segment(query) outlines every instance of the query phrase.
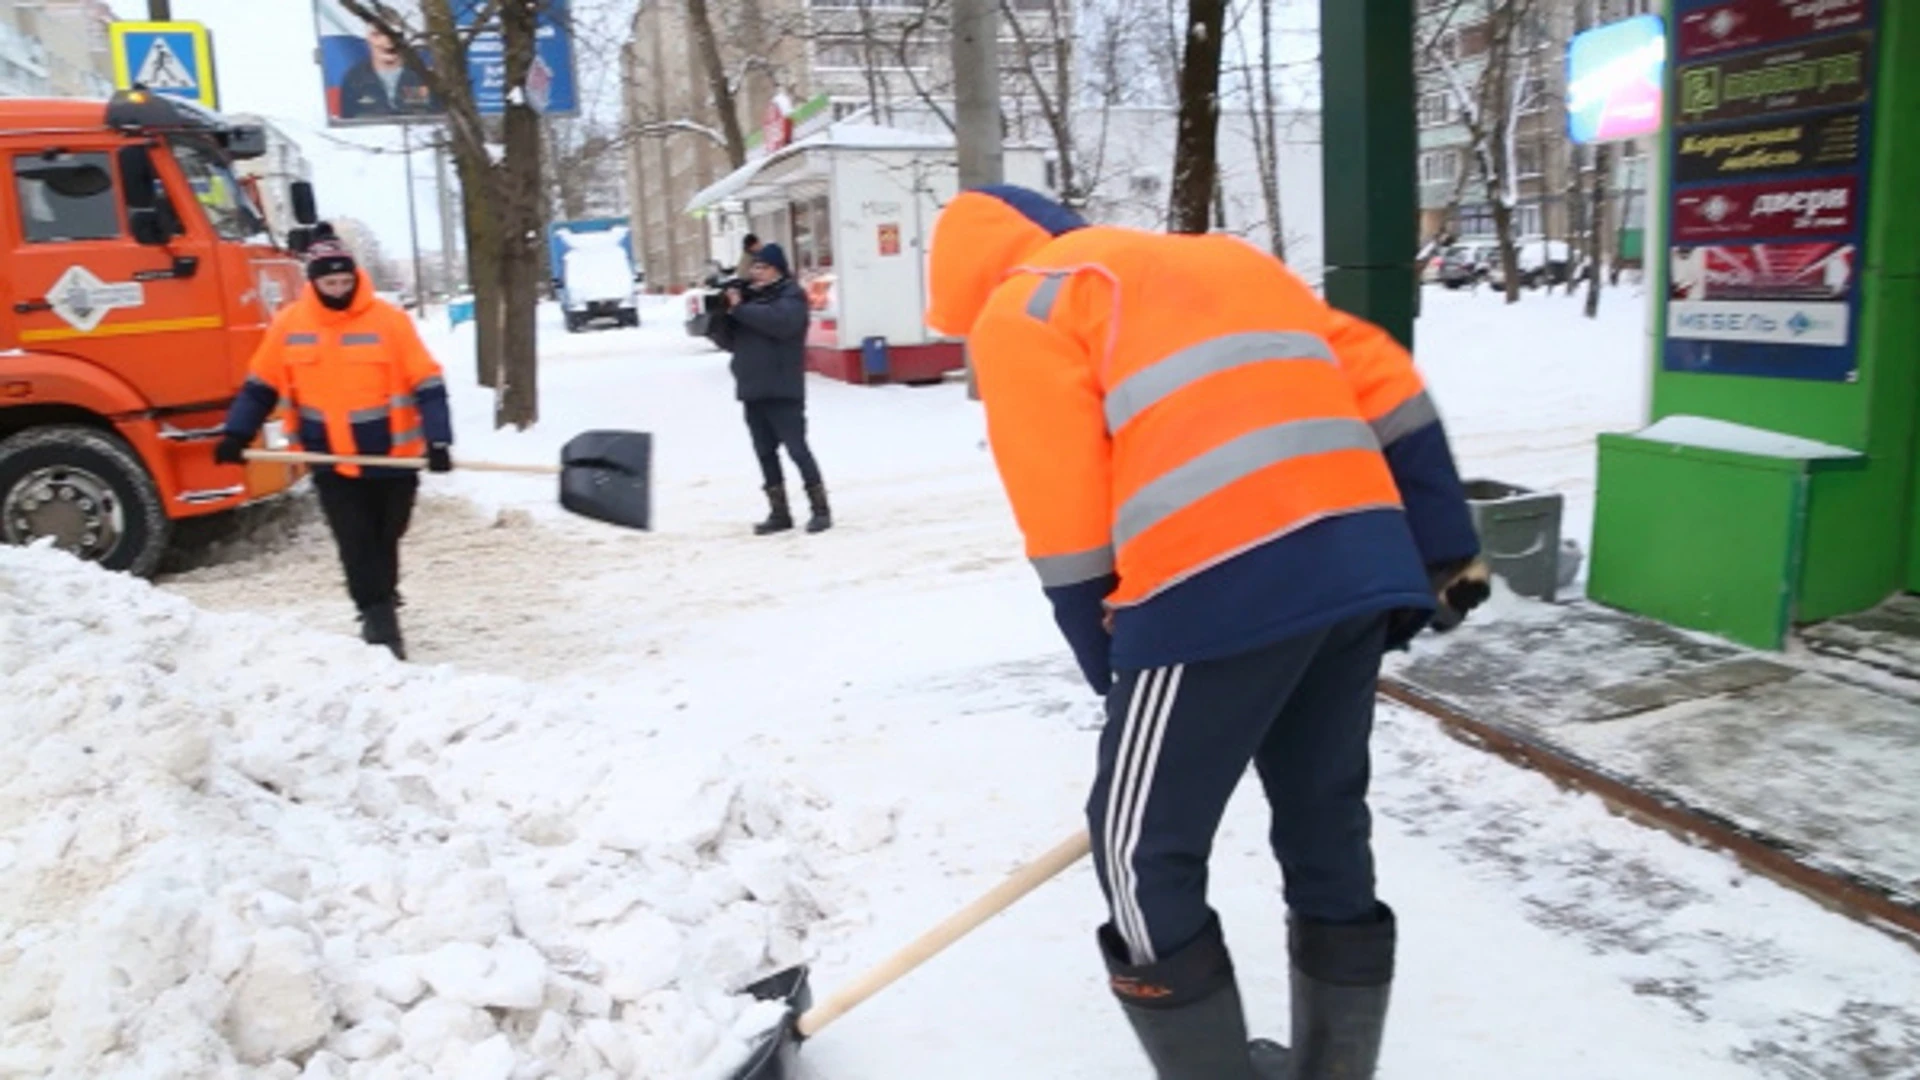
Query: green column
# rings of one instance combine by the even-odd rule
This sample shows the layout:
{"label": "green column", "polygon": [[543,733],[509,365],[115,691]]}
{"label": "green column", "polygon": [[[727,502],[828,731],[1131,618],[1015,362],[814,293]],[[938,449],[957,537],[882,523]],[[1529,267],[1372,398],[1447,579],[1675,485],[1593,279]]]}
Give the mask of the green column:
{"label": "green column", "polygon": [[1321,0],[1322,137],[1324,190],[1325,294],[1331,305],[1374,322],[1411,348],[1416,299],[1415,255],[1417,250],[1416,137],[1413,53],[1414,0]]}

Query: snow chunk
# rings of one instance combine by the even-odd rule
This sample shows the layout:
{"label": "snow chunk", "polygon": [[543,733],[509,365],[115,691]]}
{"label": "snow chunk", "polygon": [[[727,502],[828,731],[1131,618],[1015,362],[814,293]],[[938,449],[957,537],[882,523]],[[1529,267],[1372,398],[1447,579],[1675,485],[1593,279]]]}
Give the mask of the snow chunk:
{"label": "snow chunk", "polygon": [[746,761],[583,762],[576,733],[598,706],[577,694],[496,677],[397,665],[352,641],[257,617],[210,615],[137,579],[105,572],[47,548],[0,550],[0,970],[0,1073],[36,1076],[246,1076],[287,1080],[408,1080],[436,1076],[577,1080],[614,1074],[641,1080],[724,1075],[742,1060],[767,1007],[733,991],[771,970],[806,959],[809,933],[850,905],[826,869],[891,836],[891,816],[845,807]]}

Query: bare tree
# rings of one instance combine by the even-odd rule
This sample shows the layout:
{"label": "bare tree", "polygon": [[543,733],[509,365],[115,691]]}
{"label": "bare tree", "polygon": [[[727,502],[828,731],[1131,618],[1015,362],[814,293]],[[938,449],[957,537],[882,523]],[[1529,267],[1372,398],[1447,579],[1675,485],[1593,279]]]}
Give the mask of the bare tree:
{"label": "bare tree", "polygon": [[[1425,57],[1442,75],[1469,136],[1469,152],[1493,215],[1507,301],[1512,304],[1520,298],[1519,262],[1514,233],[1514,215],[1519,202],[1518,133],[1521,117],[1544,103],[1545,81],[1534,56],[1537,0],[1491,0],[1483,23],[1433,34],[1427,43]],[[1461,43],[1472,37],[1482,42],[1484,62],[1477,78],[1471,80],[1461,71]]]}
{"label": "bare tree", "polygon": [[[544,251],[539,235],[544,201],[540,123],[528,85],[534,66],[538,25],[550,0],[486,0],[456,19],[453,0],[420,0],[418,20],[409,20],[386,0],[340,0],[343,9],[387,34],[444,105],[463,194],[479,336],[479,373],[482,383],[496,389],[496,424],[524,429],[538,421],[536,308]],[[501,154],[493,154],[493,129],[483,117],[468,76],[468,57],[476,38],[489,31],[500,35],[503,50],[504,106],[499,125]]]}
{"label": "bare tree", "polygon": [[701,63],[707,77],[713,104],[730,162],[736,168],[746,162],[746,146],[735,98],[735,86],[728,76],[726,65],[722,59],[714,24],[706,0],[686,0],[689,22]]}
{"label": "bare tree", "polygon": [[[1242,91],[1259,178],[1261,193],[1269,234],[1269,247],[1275,257],[1284,262],[1286,258],[1285,221],[1281,200],[1278,125],[1272,33],[1273,0],[1249,0],[1257,16],[1259,59],[1256,64],[1248,57],[1245,33],[1238,34]],[[1244,10],[1235,10],[1235,28],[1241,27]]]}
{"label": "bare tree", "polygon": [[1169,204],[1170,229],[1178,233],[1207,233],[1218,177],[1217,146],[1219,111],[1219,82],[1227,0],[1189,0],[1186,35],[1182,52],[1179,116],[1174,159],[1174,175]]}

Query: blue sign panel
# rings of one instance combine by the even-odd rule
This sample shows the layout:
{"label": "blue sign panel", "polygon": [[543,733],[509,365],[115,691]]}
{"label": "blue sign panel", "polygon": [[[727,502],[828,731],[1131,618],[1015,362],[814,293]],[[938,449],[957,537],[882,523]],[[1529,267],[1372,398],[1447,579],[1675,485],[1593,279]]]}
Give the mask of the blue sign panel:
{"label": "blue sign panel", "polygon": [[[579,110],[575,56],[565,0],[552,0],[541,8],[537,22],[536,55],[526,88],[530,105],[543,115],[576,116]],[[478,110],[483,115],[501,115],[506,109],[506,76],[503,37],[497,28],[484,27],[473,37],[468,56],[470,78]],[[462,27],[472,27],[478,10],[488,6],[481,0],[464,0],[455,17]]]}
{"label": "blue sign panel", "polygon": [[1657,132],[1662,125],[1667,41],[1664,19],[1656,15],[1644,15],[1579,33],[1568,47],[1568,100],[1570,137],[1583,144],[1631,139]]}
{"label": "blue sign panel", "polygon": [[1849,382],[1858,378],[1860,278],[1864,268],[1877,41],[1874,0],[1834,0],[1830,4],[1793,6],[1741,0],[1675,0],[1671,124],[1666,147],[1670,187],[1663,365],[1666,371]]}

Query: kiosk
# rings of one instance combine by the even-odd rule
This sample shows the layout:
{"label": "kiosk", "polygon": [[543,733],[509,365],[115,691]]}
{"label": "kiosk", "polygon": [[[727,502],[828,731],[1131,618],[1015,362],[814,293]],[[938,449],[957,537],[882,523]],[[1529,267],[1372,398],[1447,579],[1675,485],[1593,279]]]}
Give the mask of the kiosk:
{"label": "kiosk", "polygon": [[[796,279],[809,295],[813,313],[807,348],[809,370],[851,383],[933,382],[965,367],[961,342],[933,334],[923,322],[927,303],[927,236],[941,207],[959,190],[953,137],[842,121],[751,161],[696,195],[685,209],[694,214],[726,203],[743,207],[755,234],[786,249]],[[1009,146],[1003,151],[1006,182],[1044,190],[1046,158],[1038,148]]]}

